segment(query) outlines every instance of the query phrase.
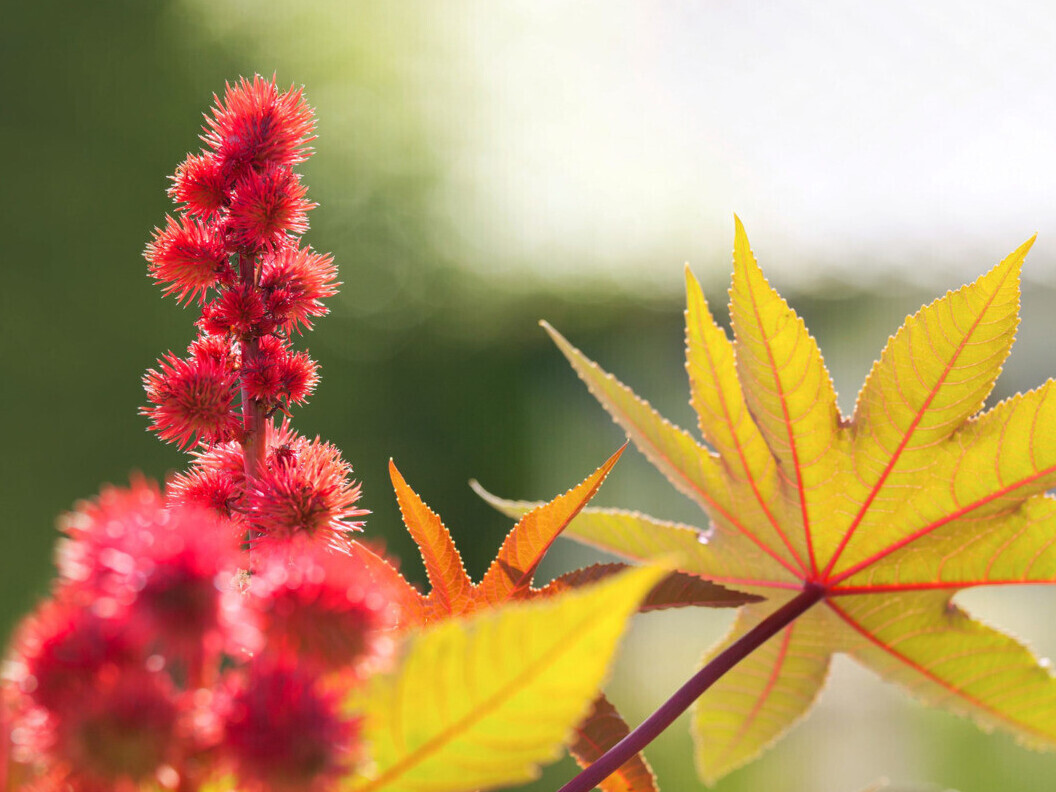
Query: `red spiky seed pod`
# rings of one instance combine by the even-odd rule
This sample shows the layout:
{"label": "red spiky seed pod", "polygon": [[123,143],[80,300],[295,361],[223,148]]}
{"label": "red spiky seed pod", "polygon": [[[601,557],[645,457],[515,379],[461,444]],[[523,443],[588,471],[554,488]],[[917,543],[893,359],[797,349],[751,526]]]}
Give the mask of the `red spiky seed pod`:
{"label": "red spiky seed pod", "polygon": [[237,372],[241,366],[240,348],[233,340],[223,335],[210,335],[206,334],[198,337],[188,348],[189,356],[197,360],[209,360],[230,371]]}
{"label": "red spiky seed pod", "polygon": [[67,589],[90,590],[92,600],[100,589],[100,577],[106,571],[99,561],[106,548],[111,547],[118,551],[108,563],[116,563],[122,555],[130,562],[139,551],[139,546],[152,541],[144,526],[150,526],[151,516],[165,507],[164,498],[156,484],[140,476],[133,476],[129,487],[105,486],[96,497],[79,501],[71,512],[65,513],[59,521],[59,528],[66,536],[57,547],[56,560],[60,581]]}
{"label": "red spiky seed pod", "polygon": [[278,398],[288,404],[299,404],[304,403],[314,390],[319,378],[317,365],[306,352],[289,353],[281,359],[279,366],[279,376],[281,388]]}
{"label": "red spiky seed pod", "polygon": [[323,688],[314,670],[297,666],[296,658],[281,657],[256,661],[242,674],[233,675],[229,681],[224,736],[221,748],[240,783],[239,788],[252,792],[331,792],[340,778],[350,772],[359,754],[359,723],[342,712],[340,690]]}
{"label": "red spiky seed pod", "polygon": [[274,322],[268,320],[266,308],[260,291],[255,285],[240,283],[225,290],[205,307],[198,324],[207,334],[220,335],[231,333],[241,339],[257,337],[272,332],[275,326]]}
{"label": "red spiky seed pod", "polygon": [[214,157],[207,155],[198,155],[192,154],[177,168],[169,194],[178,203],[183,204],[183,210],[189,215],[207,219],[220,212],[226,203],[230,186],[224,176],[221,168]]}
{"label": "red spiky seed pod", "polygon": [[390,654],[392,643],[386,634],[396,623],[398,612],[389,592],[376,582],[363,564],[351,556],[306,542],[298,542],[285,549],[269,552],[266,544],[262,559],[258,560],[249,594],[251,606],[257,613],[268,651],[281,651],[298,658],[298,662],[316,665],[322,671],[339,669],[363,673],[373,670]]}
{"label": "red spiky seed pod", "polygon": [[69,537],[63,546],[60,568],[65,574],[65,590],[69,596],[95,609],[103,607],[123,613],[125,634],[135,637],[145,653],[156,652],[169,658],[180,658],[193,666],[206,656],[215,656],[224,645],[224,596],[230,596],[230,584],[242,562],[238,528],[207,509],[165,505],[154,487],[138,482],[122,498],[104,490],[106,505],[101,507],[90,501],[80,504],[78,510],[64,519],[63,526]]}
{"label": "red spiky seed pod", "polygon": [[237,374],[211,357],[194,357],[183,359],[169,353],[158,362],[158,369],[148,370],[144,377],[144,387],[152,406],[141,408],[140,412],[151,420],[151,428],[163,441],[175,443],[183,450],[201,441],[209,443],[223,442],[237,436],[241,428],[241,421],[234,409],[237,396]]}
{"label": "red spiky seed pod", "polygon": [[286,330],[301,333],[307,329],[311,329],[312,319],[326,314],[329,310],[321,301],[336,294],[340,283],[335,280],[337,272],[331,256],[319,254],[308,248],[285,248],[263,263],[261,278],[261,287],[266,295],[268,309],[276,323]]}
{"label": "red spiky seed pod", "polygon": [[244,460],[242,448],[234,442],[215,445],[208,450],[193,452],[196,457],[189,470],[175,475],[167,484],[166,496],[170,504],[203,507],[231,520],[242,522],[244,507]]}
{"label": "red spiky seed pod", "polygon": [[306,352],[293,352],[287,343],[273,335],[261,338],[257,356],[243,368],[243,384],[251,397],[269,405],[281,402],[286,404],[303,403],[313,391],[318,379],[317,366]]}
{"label": "red spiky seed pod", "polygon": [[180,711],[175,689],[166,674],[143,669],[124,669],[120,674],[105,672],[95,675],[90,688],[76,705],[55,719],[51,728],[53,736],[49,753],[58,764],[69,768],[73,789],[136,789],[138,784],[151,778],[172,754],[176,745],[174,738]]}
{"label": "red spiky seed pod", "polygon": [[228,626],[224,619],[236,610],[224,602],[235,595],[232,583],[242,562],[239,536],[234,526],[204,509],[177,507],[156,515],[153,527],[153,541],[137,555],[134,567],[124,575],[115,574],[112,586],[138,590],[130,611],[130,628],[142,636],[151,636],[156,649],[170,657],[182,658],[193,667],[204,658],[215,657],[224,646]]}
{"label": "red spiky seed pod", "polygon": [[303,538],[339,549],[348,545],[350,532],[361,529],[362,523],[353,519],[368,512],[352,508],[360,496],[360,486],[351,480],[351,466],[342,459],[338,449],[317,439],[310,441],[299,437],[284,447],[275,447],[286,452],[282,456],[273,453],[264,472],[253,481],[246,498],[247,518],[262,535],[261,542],[281,542]]}
{"label": "red spiky seed pod", "polygon": [[148,245],[144,254],[150,263],[149,272],[159,283],[164,284],[163,292],[166,296],[174,294],[180,303],[190,302],[193,298],[203,303],[207,291],[223,283],[231,282],[233,275],[223,240],[211,227],[188,217],[177,219],[168,215],[165,230],[155,229],[154,238]]}
{"label": "red spiky seed pod", "polygon": [[142,658],[133,645],[123,618],[101,616],[68,596],[47,601],[21,623],[16,631],[7,675],[32,702],[59,716],[70,707],[75,708],[91,687],[95,675],[105,668],[129,668]]}
{"label": "red spiky seed pod", "polygon": [[262,172],[251,170],[238,181],[229,208],[227,223],[227,238],[229,243],[239,250],[253,254],[275,251],[290,243],[292,236],[305,233],[308,228],[307,212],[316,205],[306,199],[307,188],[300,182],[300,177],[287,166],[272,165]]}
{"label": "red spiky seed pod", "polygon": [[304,99],[302,89],[278,91],[274,78],[269,81],[257,74],[252,80],[242,79],[234,85],[227,84],[223,101],[216,97],[211,117],[207,116],[202,138],[212,150],[222,170],[232,178],[240,178],[249,169],[261,170],[272,164],[293,165],[305,160],[311,153],[308,143],[313,139],[314,120],[313,112]]}
{"label": "red spiky seed pod", "polygon": [[[174,476],[168,483],[166,491],[167,502],[174,505],[194,505],[208,508],[241,524],[244,520],[245,504],[244,500],[245,476],[244,451],[238,442],[228,442],[214,445],[210,448],[192,452],[194,459],[189,470]],[[279,424],[273,424],[268,430],[268,465],[280,460],[288,463],[290,449],[301,441],[286,420]]]}

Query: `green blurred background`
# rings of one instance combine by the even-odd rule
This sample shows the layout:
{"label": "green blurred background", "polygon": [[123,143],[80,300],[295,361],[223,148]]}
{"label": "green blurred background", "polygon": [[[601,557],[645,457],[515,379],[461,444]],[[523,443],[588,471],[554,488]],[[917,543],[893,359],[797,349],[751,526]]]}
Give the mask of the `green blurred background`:
{"label": "green blurred background", "polygon": [[[425,577],[396,510],[386,470],[389,457],[453,531],[471,575],[479,577],[510,525],[469,492],[469,477],[504,496],[547,499],[582,479],[624,440],[536,325],[544,317],[678,424],[693,426],[682,367],[682,262],[689,260],[722,316],[734,210],[742,215],[761,261],[817,336],[849,412],[858,382],[907,311],[986,269],[1037,229],[1053,228],[1053,118],[1037,81],[1051,63],[1052,15],[990,18],[985,6],[941,6],[924,18],[909,3],[837,17],[837,3],[780,4],[743,18],[726,4],[269,2],[43,2],[7,7],[0,28],[0,64],[7,88],[0,109],[0,143],[9,156],[0,176],[0,221],[4,250],[0,343],[5,423],[0,624],[4,632],[47,590],[56,515],[136,470],[159,479],[185,466],[186,458],[145,431],[140,377],[159,355],[189,343],[194,312],[163,298],[146,276],[141,250],[169,208],[166,177],[197,141],[202,114],[227,80],[257,72],[304,86],[318,117],[317,153],[303,169],[316,209],[307,241],[336,257],[345,287],[304,343],[322,366],[323,383],[295,425],[341,446],[363,483],[369,537],[383,541],[414,581]],[[1056,785],[1056,756],[1030,753],[944,713],[923,709],[869,674],[841,660],[816,712],[763,760],[721,782],[718,790],[856,790],[886,775],[897,789],[1048,789]],[[701,611],[639,618],[615,673],[611,695],[633,722],[642,718],[694,670],[701,654],[727,628],[729,613]],[[1053,370],[1050,340],[1056,328],[1052,232],[1030,255],[1020,338],[995,397],[1038,385]],[[604,487],[598,501],[700,525],[701,515],[631,451]],[[1031,640],[1042,653],[1056,652],[1052,592],[968,592],[961,601]],[[665,790],[697,789],[686,724],[678,724],[648,751]],[[595,554],[562,544],[543,574],[592,561]],[[575,772],[565,759],[527,789],[555,789]],[[935,44],[951,43],[963,63],[945,63]]]}

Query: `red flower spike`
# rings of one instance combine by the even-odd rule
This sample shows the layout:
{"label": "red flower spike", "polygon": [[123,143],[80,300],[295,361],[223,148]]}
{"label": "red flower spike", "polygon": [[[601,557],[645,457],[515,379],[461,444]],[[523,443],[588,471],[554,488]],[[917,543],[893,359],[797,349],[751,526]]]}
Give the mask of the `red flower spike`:
{"label": "red flower spike", "polygon": [[359,754],[359,725],[356,719],[346,717],[342,712],[340,690],[323,690],[313,670],[296,666],[296,658],[283,658],[273,662],[256,661],[247,673],[233,678],[227,704],[226,726],[222,748],[240,783],[238,788],[253,792],[329,792],[335,789],[340,778],[351,771]]}
{"label": "red flower spike", "polygon": [[348,555],[300,541],[284,551],[267,553],[257,565],[249,594],[252,606],[258,613],[269,651],[281,651],[297,657],[299,663],[313,663],[323,670],[352,669],[361,674],[374,670],[391,654],[392,642],[384,633],[396,626],[398,609],[389,593],[378,584],[361,562]]}
{"label": "red flower spike", "polygon": [[301,88],[279,93],[274,78],[269,82],[257,74],[251,81],[242,78],[235,86],[227,85],[223,102],[216,97],[211,119],[207,117],[202,138],[213,151],[223,171],[234,179],[243,176],[248,169],[262,170],[271,164],[293,165],[303,161],[312,153],[307,144],[313,139],[314,119],[312,110],[305,102]]}
{"label": "red flower spike", "polygon": [[259,289],[253,285],[240,283],[227,289],[205,307],[198,323],[202,330],[213,335],[222,335],[229,332],[240,338],[252,338],[274,331],[274,323],[266,319],[266,309]]}
{"label": "red flower spike", "polygon": [[184,205],[183,209],[187,214],[207,219],[219,212],[226,202],[229,187],[216,160],[212,156],[192,154],[179,166],[173,178],[173,185],[169,190],[169,194],[176,202]]}
{"label": "red flower spike", "polygon": [[336,294],[340,283],[335,280],[337,272],[331,256],[319,254],[308,248],[286,248],[264,262],[261,277],[261,286],[265,293],[269,311],[276,322],[286,330],[300,333],[311,328],[311,319],[325,315],[329,309],[320,301]]}
{"label": "red flower spike", "polygon": [[290,236],[302,234],[308,230],[307,211],[317,206],[305,198],[307,190],[300,182],[300,177],[287,166],[272,166],[263,172],[250,171],[238,182],[229,209],[227,224],[228,241],[238,249],[254,253],[277,250],[290,243]]}
{"label": "red flower spike", "polygon": [[175,692],[169,679],[162,674],[138,669],[115,674],[97,675],[89,692],[54,722],[51,753],[58,762],[70,767],[73,789],[94,788],[122,788],[149,779],[172,753],[179,710]]}
{"label": "red flower spike", "polygon": [[363,523],[350,521],[369,512],[351,508],[360,496],[360,487],[350,480],[351,468],[335,447],[316,439],[311,441],[298,437],[288,444],[276,444],[265,473],[255,480],[247,496],[247,518],[263,536],[260,542],[281,541],[304,538],[339,549],[347,545],[349,532],[361,529]]}
{"label": "red flower spike", "polygon": [[209,443],[222,442],[237,436],[241,428],[241,420],[234,410],[237,394],[237,376],[224,365],[209,357],[182,359],[170,353],[159,361],[159,368],[149,370],[144,377],[144,386],[149,400],[154,406],[141,408],[140,413],[151,419],[151,428],[164,442],[175,442],[183,451],[200,441]]}
{"label": "red flower spike", "polygon": [[223,242],[211,228],[186,217],[177,220],[168,216],[165,230],[155,229],[154,239],[148,245],[144,254],[150,264],[149,270],[152,277],[164,285],[163,293],[167,296],[173,293],[182,304],[196,298],[201,304],[208,289],[233,281],[233,275]]}

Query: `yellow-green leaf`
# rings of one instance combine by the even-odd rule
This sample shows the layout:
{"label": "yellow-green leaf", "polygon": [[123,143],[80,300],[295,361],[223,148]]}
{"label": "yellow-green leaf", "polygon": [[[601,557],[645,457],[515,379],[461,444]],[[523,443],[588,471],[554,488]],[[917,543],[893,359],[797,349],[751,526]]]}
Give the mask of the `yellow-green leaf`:
{"label": "yellow-green leaf", "polygon": [[977,621],[950,602],[950,591],[911,591],[881,597],[864,595],[835,598],[826,604],[844,623],[839,645],[883,676],[898,682],[922,700],[971,717],[986,728],[1000,728],[1016,735],[1023,742],[1035,748],[1051,748],[1056,741],[1056,680],[1032,652],[1012,637]]}
{"label": "yellow-green leaf", "polygon": [[946,441],[981,408],[1010,349],[1018,322],[1020,268],[1034,240],[1030,240],[975,282],[937,300],[910,317],[890,341],[870,373],[859,396],[854,419],[853,446],[854,477],[848,477],[847,503],[853,515],[832,558],[828,562],[828,571],[867,557],[890,541],[891,524],[907,494],[913,490],[921,469],[934,459],[936,447]]}
{"label": "yellow-green leaf", "polygon": [[[821,601],[706,693],[700,703],[698,758],[702,773],[709,780],[748,760],[807,711],[831,652],[844,651],[925,699],[1013,734],[1032,745],[1056,748],[1056,681],[1028,650],[1000,632],[976,623],[951,601],[966,586],[1056,583],[1056,500],[1044,493],[1056,486],[1056,384],[1051,381],[979,415],[1010,348],[1018,321],[1020,270],[1032,239],[976,281],[922,308],[891,338],[860,393],[854,416],[842,417],[816,342],[758,267],[739,219],[736,223],[730,312],[734,335],[732,343],[714,321],[693,275],[687,275],[686,366],[703,442],[668,424],[625,386],[603,371],[554,331],[550,333],[594,394],[650,460],[706,512],[710,533],[625,511],[584,509],[565,534],[631,560],[673,556],[682,570],[746,592],[768,596],[771,611],[798,590],[820,592]],[[810,667],[794,684],[778,660],[794,656]],[[767,609],[749,604],[738,629],[744,630]],[[516,502],[495,501],[498,508],[513,509]]]}
{"label": "yellow-green leaf", "polygon": [[[699,771],[706,783],[710,784],[730,771],[753,759],[809,711],[827,676],[832,649],[824,613],[813,609],[791,623],[738,664],[703,694],[694,707],[692,725]],[[757,624],[781,604],[781,600],[743,607],[729,636],[707,654],[705,662]]]}
{"label": "yellow-green leaf", "polygon": [[[634,561],[647,562],[673,558],[681,569],[742,591],[771,593],[785,571],[751,544],[729,543],[707,531],[684,524],[659,520],[639,513],[613,509],[589,507],[582,510],[566,529],[563,536]],[[480,496],[498,510],[514,518],[537,506],[537,502],[505,500],[490,493],[474,480],[471,485]],[[798,584],[791,581],[784,584],[787,589],[798,589]]]}
{"label": "yellow-green leaf", "polygon": [[349,704],[363,715],[364,737],[372,752],[373,769],[351,788],[395,792],[439,792],[486,789],[523,782],[535,776],[539,765],[556,759],[577,723],[584,719],[603,681],[628,618],[664,572],[657,568],[637,568],[592,586],[531,603],[514,602],[462,619],[449,619],[411,636],[395,672],[369,680],[367,691]]}

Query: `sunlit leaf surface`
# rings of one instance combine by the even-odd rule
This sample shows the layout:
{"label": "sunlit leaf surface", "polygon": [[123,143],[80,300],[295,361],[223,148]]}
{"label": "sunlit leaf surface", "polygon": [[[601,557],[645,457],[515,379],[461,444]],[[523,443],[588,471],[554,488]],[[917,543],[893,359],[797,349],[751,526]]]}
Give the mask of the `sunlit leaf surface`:
{"label": "sunlit leaf surface", "polygon": [[436,792],[485,789],[522,782],[536,776],[539,764],[556,759],[578,723],[589,713],[626,623],[663,572],[653,567],[628,570],[596,584],[533,602],[512,602],[465,617],[444,619],[409,637],[403,659],[393,673],[370,678],[367,691],[349,703],[363,717],[364,737],[372,749],[373,770],[352,789],[397,792]]}
{"label": "sunlit leaf surface", "polygon": [[[958,590],[971,586],[1051,583],[1056,581],[1056,501],[1045,493],[1056,485],[1056,397],[1052,380],[980,414],[1012,344],[1018,322],[1020,269],[1032,239],[979,279],[931,303],[906,320],[874,364],[850,418],[842,416],[818,347],[801,320],[764,278],[738,220],[730,298],[732,342],[712,318],[697,280],[687,270],[686,367],[702,440],[666,421],[645,402],[547,326],[556,343],[598,400],[672,484],[699,504],[708,517],[708,542],[700,543],[701,529],[616,510],[585,509],[564,534],[631,560],[679,557],[682,570],[772,601],[746,606],[727,641],[733,640],[807,584],[825,588],[823,602],[780,633],[700,698],[694,717],[698,764],[704,780],[712,781],[756,756],[812,707],[833,652],[845,652],[928,702],[970,716],[984,727],[1006,730],[1033,747],[1056,747],[1056,682],[1048,668],[1014,638],[974,620],[951,601]],[[488,497],[496,507],[513,514],[531,505]]]}

